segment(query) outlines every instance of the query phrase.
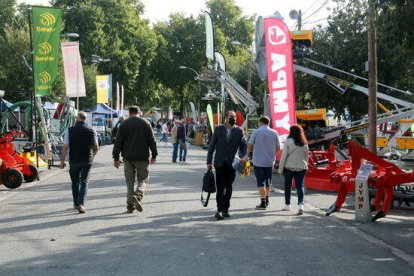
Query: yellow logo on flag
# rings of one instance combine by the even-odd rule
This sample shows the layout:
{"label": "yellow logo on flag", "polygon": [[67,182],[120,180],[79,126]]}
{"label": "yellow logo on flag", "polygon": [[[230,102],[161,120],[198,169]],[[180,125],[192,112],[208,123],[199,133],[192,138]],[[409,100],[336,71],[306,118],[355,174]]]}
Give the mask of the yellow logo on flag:
{"label": "yellow logo on flag", "polygon": [[56,23],[56,19],[55,16],[48,12],[41,14],[40,17],[40,23],[43,25],[52,25]]}
{"label": "yellow logo on flag", "polygon": [[39,74],[40,79],[41,83],[45,84],[49,82],[51,79],[51,77],[49,73],[45,71],[43,71],[43,72]]}
{"label": "yellow logo on flag", "polygon": [[39,52],[41,55],[45,55],[49,54],[52,50],[52,46],[49,43],[45,42],[40,44],[39,45]]}

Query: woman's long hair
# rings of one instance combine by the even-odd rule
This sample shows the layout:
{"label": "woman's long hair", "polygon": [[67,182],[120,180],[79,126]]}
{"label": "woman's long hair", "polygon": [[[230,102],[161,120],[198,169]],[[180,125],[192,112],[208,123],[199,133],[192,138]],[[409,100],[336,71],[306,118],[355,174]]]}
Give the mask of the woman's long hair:
{"label": "woman's long hair", "polygon": [[292,138],[294,141],[295,145],[299,146],[303,146],[307,144],[308,144],[307,140],[304,134],[303,128],[299,125],[293,125],[290,127],[290,131],[289,134],[287,138]]}

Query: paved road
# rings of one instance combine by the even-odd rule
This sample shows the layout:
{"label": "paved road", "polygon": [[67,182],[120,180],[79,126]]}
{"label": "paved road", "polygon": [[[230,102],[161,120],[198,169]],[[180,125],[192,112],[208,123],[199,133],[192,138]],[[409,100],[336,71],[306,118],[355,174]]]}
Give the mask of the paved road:
{"label": "paved road", "polygon": [[[150,190],[144,198],[144,213],[126,214],[125,201],[126,188],[122,171],[112,167],[110,146],[103,148],[99,153],[92,171],[90,187],[86,205],[87,213],[80,216],[72,208],[69,174],[67,170],[54,170],[43,175],[41,181],[15,191],[0,188],[0,275],[327,275],[414,275],[413,259],[410,253],[390,241],[386,243],[363,229],[373,227],[387,227],[389,220],[379,224],[357,225],[353,223],[351,209],[328,219],[318,207],[325,207],[335,199],[333,194],[309,193],[305,216],[295,216],[296,210],[282,212],[283,200],[281,192],[273,192],[269,209],[265,211],[258,211],[253,208],[259,203],[253,176],[236,179],[231,209],[232,218],[222,221],[214,221],[214,198],[207,208],[201,207],[200,198],[201,177],[205,170],[205,151],[197,147],[189,147],[189,165],[171,164],[171,146],[161,143],[159,147],[160,156],[156,165],[152,166]],[[404,241],[410,249],[414,247],[412,230]],[[413,215],[412,211],[404,222],[412,229]],[[399,221],[397,213],[390,219]]]}

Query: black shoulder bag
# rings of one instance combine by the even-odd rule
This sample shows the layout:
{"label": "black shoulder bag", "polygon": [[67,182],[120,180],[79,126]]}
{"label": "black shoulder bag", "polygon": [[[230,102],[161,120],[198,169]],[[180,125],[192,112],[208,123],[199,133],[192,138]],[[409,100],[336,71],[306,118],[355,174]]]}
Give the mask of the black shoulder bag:
{"label": "black shoulder bag", "polygon": [[[215,179],[214,175],[211,169],[210,169],[204,174],[203,178],[203,182],[201,196],[201,202],[204,207],[207,207],[211,193],[215,193],[216,192],[216,188]],[[207,193],[207,197],[205,199],[204,197],[204,193]]]}

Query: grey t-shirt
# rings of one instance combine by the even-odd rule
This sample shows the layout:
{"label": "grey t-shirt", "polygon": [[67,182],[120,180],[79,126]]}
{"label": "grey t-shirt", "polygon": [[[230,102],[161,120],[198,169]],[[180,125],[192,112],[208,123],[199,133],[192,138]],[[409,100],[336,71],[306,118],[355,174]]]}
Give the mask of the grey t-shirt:
{"label": "grey t-shirt", "polygon": [[272,167],[275,160],[276,154],[276,148],[280,148],[278,132],[270,128],[266,125],[262,125],[262,126],[254,131],[253,132],[248,143],[253,145],[253,162],[254,166],[263,167]]}

